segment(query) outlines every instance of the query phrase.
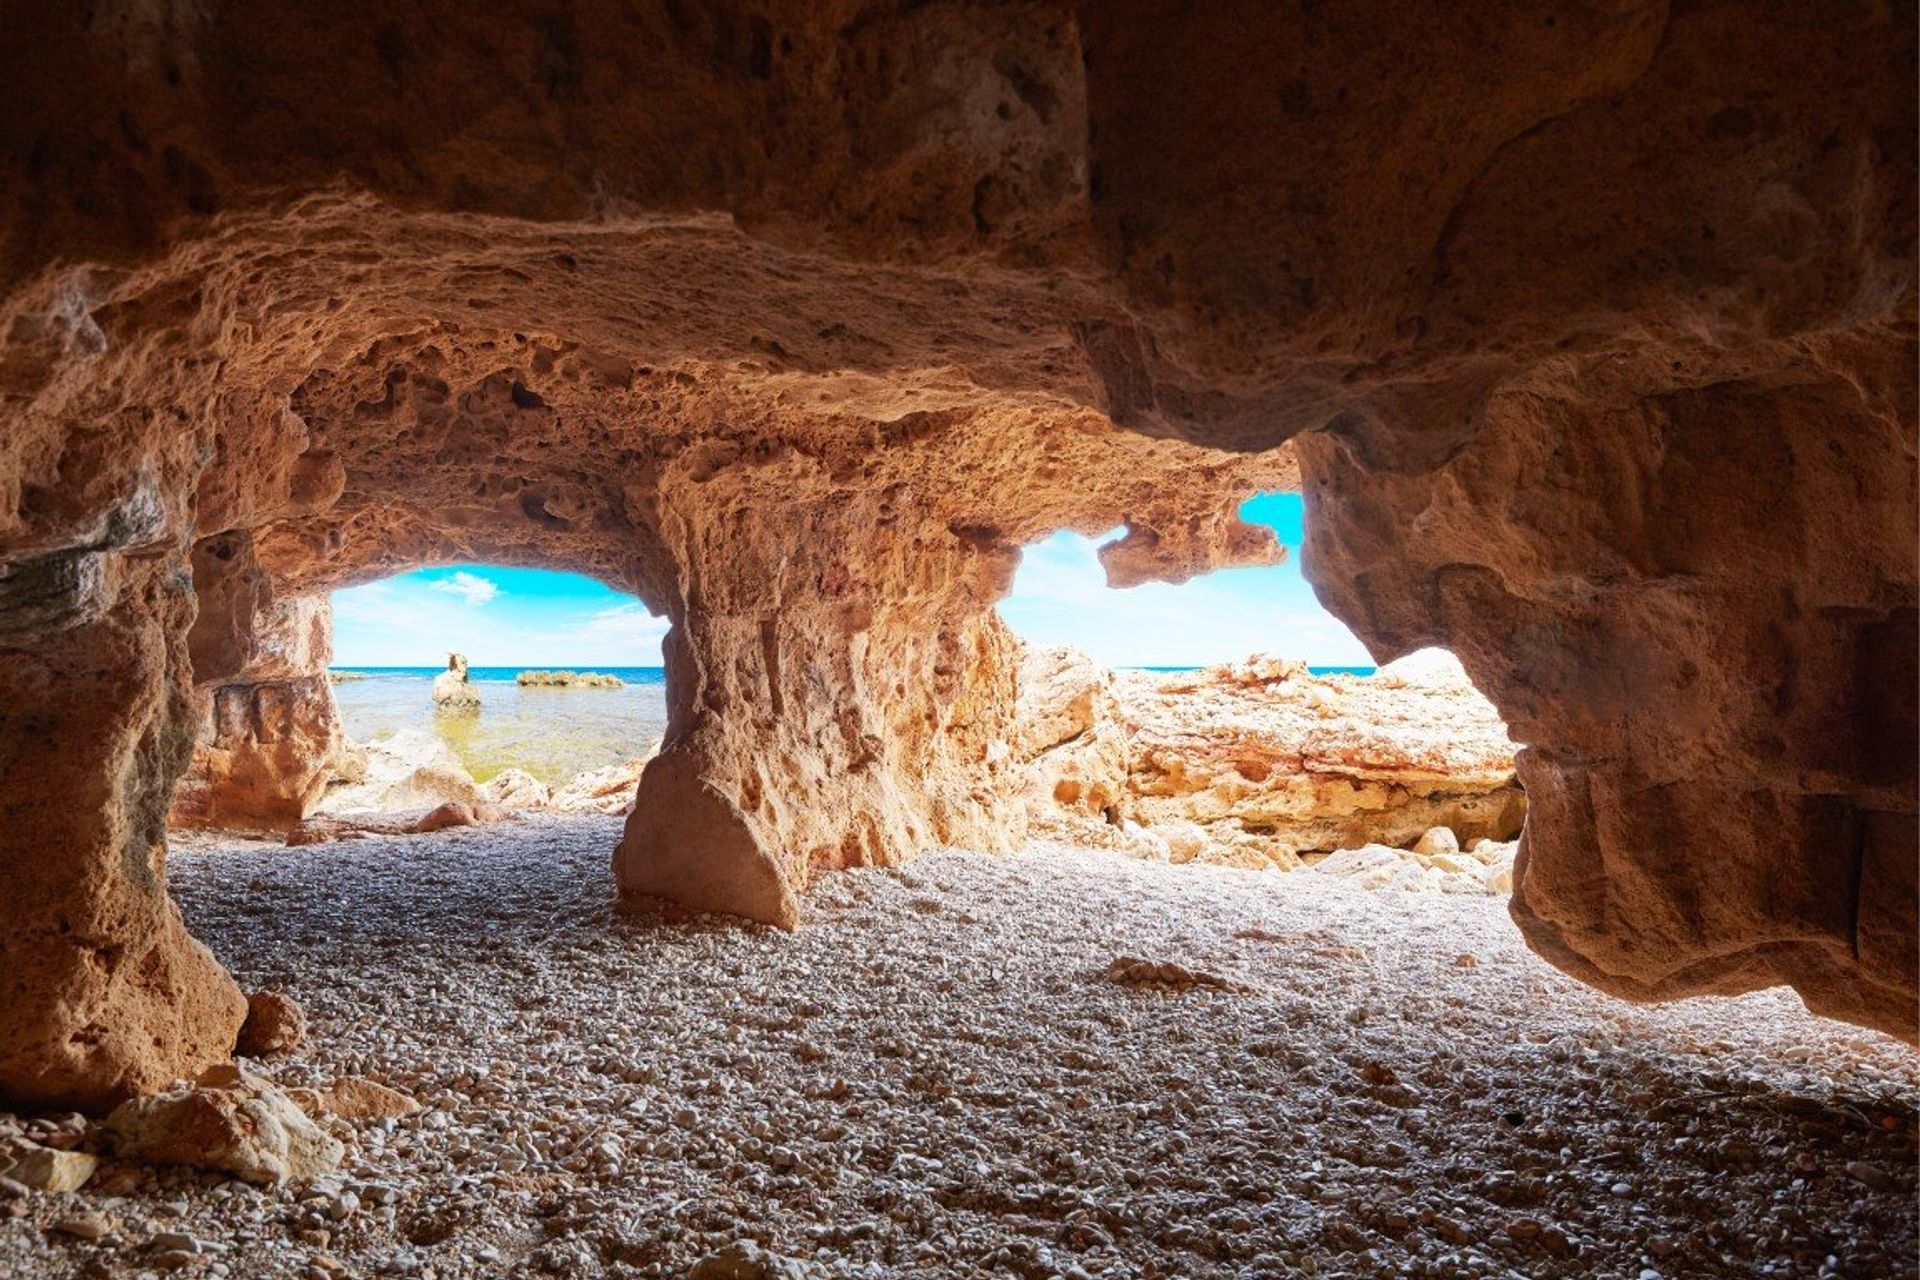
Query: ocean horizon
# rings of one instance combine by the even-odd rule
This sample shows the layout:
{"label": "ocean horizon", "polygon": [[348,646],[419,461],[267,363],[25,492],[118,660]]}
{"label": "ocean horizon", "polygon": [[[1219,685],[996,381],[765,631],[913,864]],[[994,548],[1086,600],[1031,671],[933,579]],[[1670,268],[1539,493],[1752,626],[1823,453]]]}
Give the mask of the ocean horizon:
{"label": "ocean horizon", "polygon": [[[470,666],[469,679],[482,682],[513,682],[525,671],[566,671],[612,675],[634,684],[665,683],[665,668],[658,666],[615,666],[562,663],[519,666]],[[424,666],[384,666],[337,664],[327,668],[330,672],[366,675],[370,677],[433,678],[446,669],[444,665]],[[1325,666],[1309,664],[1309,671],[1316,675],[1335,675],[1370,676],[1378,670],[1376,666]],[[1160,665],[1122,666],[1116,669],[1168,673],[1203,670],[1206,664]]]}

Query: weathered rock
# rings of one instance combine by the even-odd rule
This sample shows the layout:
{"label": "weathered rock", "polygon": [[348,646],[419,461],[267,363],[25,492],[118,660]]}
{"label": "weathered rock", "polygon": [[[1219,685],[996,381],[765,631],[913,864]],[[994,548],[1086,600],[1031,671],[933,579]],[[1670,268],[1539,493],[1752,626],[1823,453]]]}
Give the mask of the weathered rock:
{"label": "weathered rock", "polygon": [[[250,626],[242,640],[210,637],[208,615],[202,614],[189,638],[195,653],[195,677],[206,697],[208,710],[168,819],[176,825],[280,826],[303,819],[317,805],[338,762],[344,741],[326,667],[331,657],[330,607],[324,598],[311,596],[277,601],[262,599],[244,619],[215,617],[222,626]],[[250,550],[213,561],[234,574],[244,562],[257,576]],[[196,585],[201,587],[203,550],[196,549]]]}
{"label": "weathered rock", "polygon": [[[556,28],[550,4],[429,2],[402,15],[266,4],[197,21],[77,21],[39,5],[1,32],[0,125],[26,176],[0,193],[0,706],[0,872],[25,923],[0,942],[0,1093],[99,1102],[199,1065],[231,1045],[241,1000],[166,904],[161,825],[200,721],[193,654],[195,546],[245,536],[276,600],[424,564],[479,559],[593,572],[669,617],[669,727],[615,860],[621,889],[787,922],[815,872],[954,842],[998,850],[1021,840],[1012,648],[990,616],[1019,545],[1059,528],[1128,528],[1104,559],[1120,584],[1272,558],[1273,541],[1233,517],[1249,491],[1300,484],[1310,503],[1306,572],[1381,657],[1444,644],[1512,724],[1533,811],[1513,911],[1543,955],[1636,999],[1791,982],[1825,1011],[1915,1034],[1917,702],[1913,22],[1901,6],[1610,3],[1539,12],[1357,1],[1283,21],[1235,4],[785,6],[770,13],[579,0]],[[230,640],[264,585],[241,577],[206,593]]]}
{"label": "weathered rock", "polygon": [[156,1164],[184,1165],[227,1172],[246,1181],[265,1185],[316,1178],[337,1167],[345,1151],[341,1143],[321,1130],[287,1095],[265,1079],[227,1063],[204,1071],[196,1082],[121,1103],[107,1118],[105,1127],[115,1153],[123,1159]]}
{"label": "weathered rock", "polygon": [[249,994],[247,1014],[236,1043],[235,1052],[250,1057],[264,1057],[287,1052],[299,1046],[306,1036],[306,1017],[300,1005],[290,997],[281,992],[263,991]]}
{"label": "weathered rock", "polygon": [[1457,852],[1453,825],[1476,837],[1508,838],[1518,833],[1526,803],[1513,780],[1513,749],[1498,715],[1446,654],[1424,656],[1415,668],[1393,663],[1369,679],[1313,676],[1302,663],[1264,657],[1195,673],[1105,672],[1073,650],[1036,650],[1024,666],[1016,752],[1027,762],[1030,816],[1044,824],[1066,820],[1077,839],[1107,842],[1076,817],[1095,816],[1117,826],[1134,819],[1174,862],[1199,860],[1246,866],[1294,866],[1301,852],[1428,841],[1421,853]]}
{"label": "weathered rock", "polygon": [[580,774],[551,791],[545,807],[560,812],[583,813],[628,814],[633,810],[637,788],[647,763],[657,752],[657,746],[646,756]]}
{"label": "weathered rock", "polygon": [[449,654],[447,670],[436,676],[431,686],[431,696],[436,708],[449,711],[468,711],[481,707],[481,699],[470,678],[468,661],[462,653]]}
{"label": "weathered rock", "polygon": [[296,847],[377,835],[410,835],[511,820],[513,816],[499,806],[484,802],[473,805],[458,801],[449,801],[418,815],[374,816],[349,816],[319,815],[301,822],[287,834],[286,845]]}
{"label": "weathered rock", "polygon": [[26,1187],[52,1193],[77,1191],[89,1181],[99,1164],[98,1157],[85,1152],[54,1149],[21,1139],[0,1140],[0,1177],[9,1178]]}
{"label": "weathered rock", "polygon": [[1060,811],[1115,822],[1127,812],[1128,739],[1114,691],[1113,675],[1075,648],[1061,647],[1027,647],[1020,667],[1014,751],[1025,767],[1028,816],[1048,820]]}
{"label": "weathered rock", "polygon": [[773,1252],[751,1241],[736,1241],[699,1260],[687,1274],[687,1280],[809,1280],[813,1273],[805,1263]]}

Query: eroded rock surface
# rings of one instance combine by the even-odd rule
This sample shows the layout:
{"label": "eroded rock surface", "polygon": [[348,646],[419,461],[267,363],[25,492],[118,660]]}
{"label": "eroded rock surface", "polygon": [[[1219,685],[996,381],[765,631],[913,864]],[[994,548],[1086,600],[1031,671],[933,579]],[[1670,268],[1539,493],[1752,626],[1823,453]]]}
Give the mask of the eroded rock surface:
{"label": "eroded rock surface", "polygon": [[[401,13],[230,7],[200,17],[81,21],[43,5],[0,30],[0,149],[18,177],[0,192],[0,868],[24,925],[0,940],[0,1094],[94,1104],[201,1067],[230,1046],[243,1003],[166,903],[162,823],[202,719],[195,607],[238,637],[259,605],[426,563],[476,559],[592,572],[669,617],[670,725],[615,859],[622,888],[789,923],[815,870],[904,857],[934,841],[1004,849],[1019,840],[1011,645],[990,614],[1019,546],[1057,528],[1128,530],[1103,556],[1116,584],[1272,559],[1272,541],[1233,515],[1251,490],[1302,485],[1311,509],[1307,572],[1380,657],[1448,646],[1513,727],[1533,808],[1514,912],[1541,953],[1606,988],[1641,999],[1791,981],[1824,1011],[1914,1033],[1916,932],[1915,109],[1913,7],[1724,1],[1406,11],[1380,0],[1285,15],[1260,5],[688,6],[431,1]],[[198,592],[207,539],[244,541],[258,573]],[[278,720],[234,714],[267,742]]]}
{"label": "eroded rock surface", "polygon": [[1025,766],[1030,817],[1084,839],[1102,840],[1089,823],[1103,822],[1175,861],[1208,861],[1291,868],[1301,855],[1375,844],[1411,846],[1437,828],[1460,840],[1508,840],[1520,834],[1526,799],[1514,782],[1514,748],[1497,713],[1449,655],[1430,651],[1388,665],[1371,677],[1313,674],[1302,662],[1264,657],[1193,672],[1106,671],[1074,649],[1032,648],[1023,663],[1018,749]]}

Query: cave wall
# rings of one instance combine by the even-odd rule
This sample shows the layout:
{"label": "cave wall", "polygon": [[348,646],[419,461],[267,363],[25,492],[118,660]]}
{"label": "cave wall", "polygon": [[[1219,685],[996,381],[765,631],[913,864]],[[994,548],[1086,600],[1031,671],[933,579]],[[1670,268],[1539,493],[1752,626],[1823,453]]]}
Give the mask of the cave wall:
{"label": "cave wall", "polygon": [[[1273,544],[1231,514],[1248,491],[1303,484],[1313,515],[1306,571],[1379,656],[1448,644],[1516,731],[1533,803],[1514,911],[1544,956],[1640,999],[1789,980],[1820,1009],[1912,1035],[1914,998],[1914,6],[1621,0],[1554,6],[1047,4],[429,3],[412,6],[36,6],[0,38],[0,413],[1,867],[26,886],[0,1002],[0,1095],[94,1104],[217,1057],[237,1023],[230,983],[184,933],[165,896],[162,824],[219,664],[240,673],[266,605],[423,564],[470,558],[578,570],[634,592],[673,621],[670,737],[615,861],[621,884],[784,921],[813,869],[904,856],[934,838],[1003,846],[1019,838],[1001,767],[1010,677],[990,607],[1018,545],[1057,528],[1129,528],[1105,559],[1119,585],[1271,557]],[[246,540],[258,572],[217,584],[204,571],[209,539]]]}

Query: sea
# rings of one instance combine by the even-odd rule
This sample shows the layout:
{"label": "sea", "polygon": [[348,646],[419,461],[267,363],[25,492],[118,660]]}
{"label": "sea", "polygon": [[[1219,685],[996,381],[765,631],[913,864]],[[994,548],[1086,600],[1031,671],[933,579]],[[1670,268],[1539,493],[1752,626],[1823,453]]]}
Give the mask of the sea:
{"label": "sea", "polygon": [[[483,704],[478,714],[435,714],[430,685],[443,667],[334,667],[341,680],[333,689],[347,735],[356,742],[378,742],[405,730],[431,730],[458,756],[475,779],[483,783],[508,767],[520,767],[550,785],[562,784],[578,774],[639,757],[664,733],[666,718],[664,667],[555,666],[541,668],[471,667],[468,673]],[[524,669],[605,673],[624,681],[620,689],[557,689],[519,686],[515,681]],[[1371,675],[1373,667],[1311,667],[1316,674]],[[1167,672],[1197,669],[1193,667],[1149,667],[1140,669]]]}

